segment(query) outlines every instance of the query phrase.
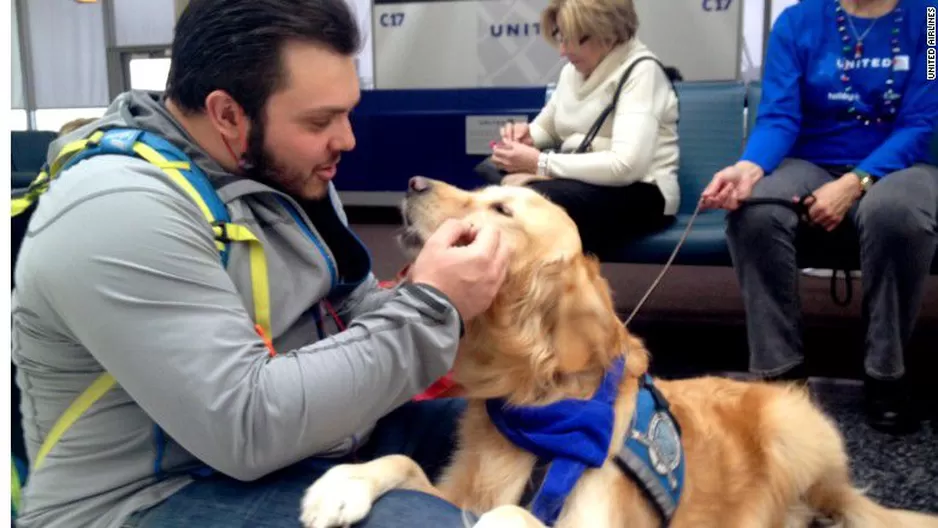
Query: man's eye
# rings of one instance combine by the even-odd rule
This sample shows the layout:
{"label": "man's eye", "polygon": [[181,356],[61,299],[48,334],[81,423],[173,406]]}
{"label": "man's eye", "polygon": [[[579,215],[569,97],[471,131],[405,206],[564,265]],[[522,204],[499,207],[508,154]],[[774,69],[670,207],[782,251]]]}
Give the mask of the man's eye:
{"label": "man's eye", "polygon": [[331,120],[320,120],[318,121],[312,121],[308,122],[309,128],[313,130],[320,130],[324,129],[330,125]]}

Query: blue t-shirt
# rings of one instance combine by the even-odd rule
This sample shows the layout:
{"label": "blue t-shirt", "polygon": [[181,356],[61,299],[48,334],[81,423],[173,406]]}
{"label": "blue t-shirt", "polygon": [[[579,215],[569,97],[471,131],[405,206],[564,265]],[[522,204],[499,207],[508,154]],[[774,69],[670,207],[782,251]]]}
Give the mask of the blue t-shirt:
{"label": "blue t-shirt", "polygon": [[[926,80],[926,8],[938,5],[938,0],[900,0],[895,10],[877,19],[854,18],[839,8],[837,0],[805,0],[785,10],[776,21],[768,42],[763,81],[763,96],[755,126],[742,159],[756,163],[769,173],[786,157],[800,158],[822,165],[850,166],[878,177],[928,160],[930,142],[938,122],[938,82]],[[856,58],[856,35],[862,36],[862,57]]]}

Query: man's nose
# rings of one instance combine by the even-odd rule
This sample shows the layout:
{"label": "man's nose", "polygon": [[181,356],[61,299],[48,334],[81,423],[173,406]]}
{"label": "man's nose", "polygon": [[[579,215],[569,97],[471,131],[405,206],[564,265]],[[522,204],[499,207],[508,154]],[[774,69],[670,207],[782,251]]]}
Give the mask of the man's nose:
{"label": "man's nose", "polygon": [[330,146],[335,152],[348,152],[354,149],[356,145],[356,139],[349,120],[347,116],[341,126],[337,135],[333,137]]}
{"label": "man's nose", "polygon": [[431,189],[431,182],[426,178],[420,176],[416,176],[409,179],[407,194],[408,196],[426,193]]}

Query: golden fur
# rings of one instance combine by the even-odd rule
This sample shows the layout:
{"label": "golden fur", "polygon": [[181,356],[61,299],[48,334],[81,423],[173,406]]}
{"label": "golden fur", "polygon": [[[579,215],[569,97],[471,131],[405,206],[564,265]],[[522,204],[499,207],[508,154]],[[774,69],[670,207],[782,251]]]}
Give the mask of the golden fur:
{"label": "golden fur", "polygon": [[[533,467],[535,457],[509,443],[488,420],[483,401],[498,396],[518,404],[537,405],[565,398],[589,398],[615,356],[627,354],[626,370],[616,405],[616,422],[610,457],[622,445],[635,403],[639,378],[648,368],[648,353],[640,340],[628,333],[616,314],[608,285],[595,260],[583,255],[576,227],[563,210],[527,188],[491,187],[469,192],[433,181],[429,191],[409,197],[404,207],[406,231],[401,241],[414,250],[447,218],[462,217],[477,225],[496,225],[514,251],[506,281],[489,310],[468,323],[453,372],[470,403],[460,425],[458,446],[451,464],[434,488],[413,460],[395,455],[356,465],[341,465],[329,471],[306,492],[301,519],[307,527],[339,526],[362,519],[376,498],[393,488],[411,488],[434,494],[470,511],[484,515],[476,526],[541,526],[540,522],[517,505]],[[686,459],[685,490],[672,524],[673,528],[808,526],[813,517],[827,517],[847,527],[938,526],[937,518],[880,507],[852,486],[842,438],[833,423],[813,405],[806,393],[791,386],[707,377],[677,381],[656,381],[681,426]],[[557,528],[659,527],[661,520],[634,483],[610,460],[603,467],[586,471],[567,500]]]}

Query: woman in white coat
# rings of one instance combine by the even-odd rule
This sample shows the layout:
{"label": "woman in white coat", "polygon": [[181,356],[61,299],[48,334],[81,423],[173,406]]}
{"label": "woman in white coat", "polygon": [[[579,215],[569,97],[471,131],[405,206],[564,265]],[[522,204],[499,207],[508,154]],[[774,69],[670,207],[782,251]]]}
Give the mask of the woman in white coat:
{"label": "woman in white coat", "polygon": [[[636,37],[638,19],[632,0],[552,0],[542,15],[542,31],[569,62],[561,71],[557,86],[548,103],[530,125],[523,123],[507,124],[501,131],[502,140],[493,147],[492,163],[507,175],[499,182],[508,185],[526,185],[539,191],[566,209],[577,224],[587,252],[602,252],[604,248],[667,226],[678,209],[678,100],[670,79],[655,55]],[[589,133],[608,106],[615,101],[615,106],[593,134]]]}

